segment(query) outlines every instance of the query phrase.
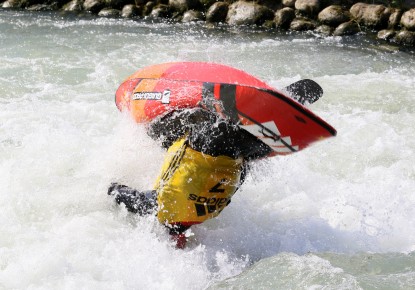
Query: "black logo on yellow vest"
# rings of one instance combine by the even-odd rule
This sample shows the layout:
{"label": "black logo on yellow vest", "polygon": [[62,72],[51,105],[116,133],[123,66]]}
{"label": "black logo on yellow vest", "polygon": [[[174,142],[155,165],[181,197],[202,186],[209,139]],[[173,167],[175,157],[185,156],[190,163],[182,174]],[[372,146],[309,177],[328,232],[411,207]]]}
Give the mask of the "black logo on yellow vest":
{"label": "black logo on yellow vest", "polygon": [[226,179],[222,179],[222,180],[210,189],[209,192],[216,193],[221,193],[225,192],[225,189],[219,187],[222,186],[224,183],[225,185]]}
{"label": "black logo on yellow vest", "polygon": [[229,198],[224,198],[208,197],[200,196],[193,194],[189,194],[188,199],[194,201],[197,216],[203,216],[209,213],[210,214],[216,212],[217,210],[221,210],[227,205],[231,202]]}

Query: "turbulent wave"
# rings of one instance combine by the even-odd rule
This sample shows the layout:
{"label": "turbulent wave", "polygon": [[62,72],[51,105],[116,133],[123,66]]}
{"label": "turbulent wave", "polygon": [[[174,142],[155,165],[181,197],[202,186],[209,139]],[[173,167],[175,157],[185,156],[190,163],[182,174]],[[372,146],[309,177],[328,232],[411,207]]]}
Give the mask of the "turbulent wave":
{"label": "turbulent wave", "polygon": [[321,254],[308,254],[301,256],[291,253],[281,253],[270,258],[263,259],[247,270],[239,275],[211,285],[208,289],[381,289],[385,290],[392,289],[411,289],[415,281],[415,259],[414,254],[399,254],[395,253],[385,254],[360,254],[350,255],[329,253]]}

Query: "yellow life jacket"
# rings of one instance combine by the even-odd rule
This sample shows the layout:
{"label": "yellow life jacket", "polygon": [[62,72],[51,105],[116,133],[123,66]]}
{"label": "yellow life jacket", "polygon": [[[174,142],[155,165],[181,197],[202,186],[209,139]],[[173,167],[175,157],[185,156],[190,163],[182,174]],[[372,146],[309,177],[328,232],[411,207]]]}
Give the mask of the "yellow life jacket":
{"label": "yellow life jacket", "polygon": [[164,224],[173,224],[180,223],[185,225],[189,225],[201,223],[208,219],[215,217],[228,205],[239,184],[242,167],[242,158],[235,159],[225,156],[219,156],[215,157],[196,151],[189,146],[185,138],[175,142],[168,150],[167,156],[163,165],[161,174],[156,181],[155,188],[157,192],[158,212],[157,216],[160,222]]}

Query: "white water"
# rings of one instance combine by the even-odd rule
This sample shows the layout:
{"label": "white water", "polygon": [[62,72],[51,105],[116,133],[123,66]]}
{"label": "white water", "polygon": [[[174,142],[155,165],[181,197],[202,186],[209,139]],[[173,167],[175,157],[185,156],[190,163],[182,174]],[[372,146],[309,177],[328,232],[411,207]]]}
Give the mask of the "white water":
{"label": "white water", "polygon": [[[0,10],[0,289],[203,289],[210,286],[214,289],[361,289],[410,289],[415,283],[414,257],[410,252],[415,250],[415,168],[415,105],[415,61],[412,54],[401,52],[391,53],[378,50],[362,38],[341,40],[337,38],[319,39],[309,35],[278,35],[268,32],[220,28],[210,29],[195,25],[175,25],[104,19],[75,19],[52,14],[37,14]],[[220,217],[193,228],[188,247],[184,251],[175,249],[163,227],[152,217],[143,218],[130,215],[125,209],[116,206],[105,192],[111,181],[118,181],[143,190],[151,187],[163,160],[163,151],[147,137],[143,129],[118,112],[113,101],[115,91],[122,80],[140,67],[161,62],[198,60],[219,62],[243,69],[277,87],[282,87],[301,78],[312,78],[322,85],[326,95],[311,108],[338,130],[338,136],[294,155],[278,157],[256,164],[247,181]]]}

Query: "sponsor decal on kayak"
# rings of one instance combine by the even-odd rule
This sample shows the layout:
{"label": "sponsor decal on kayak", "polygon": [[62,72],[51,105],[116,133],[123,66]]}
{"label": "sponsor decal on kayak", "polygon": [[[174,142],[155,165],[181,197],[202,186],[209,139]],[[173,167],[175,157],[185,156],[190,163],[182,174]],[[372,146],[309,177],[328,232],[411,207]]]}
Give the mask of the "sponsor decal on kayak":
{"label": "sponsor decal on kayak", "polygon": [[162,92],[138,92],[134,93],[132,99],[135,100],[149,100],[160,101],[164,104],[168,104],[170,101],[170,94],[171,94],[170,90],[165,90]]}

